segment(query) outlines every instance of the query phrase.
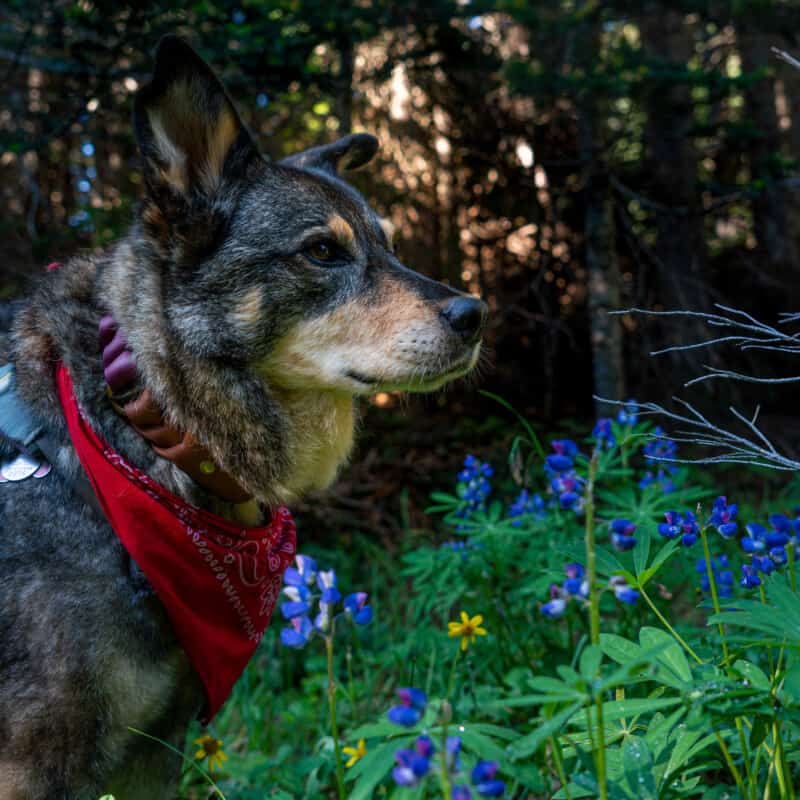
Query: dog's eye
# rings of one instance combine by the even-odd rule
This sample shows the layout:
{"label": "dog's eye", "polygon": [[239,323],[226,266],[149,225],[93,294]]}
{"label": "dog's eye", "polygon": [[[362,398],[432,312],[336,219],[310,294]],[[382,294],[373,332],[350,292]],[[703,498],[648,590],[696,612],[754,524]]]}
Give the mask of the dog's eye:
{"label": "dog's eye", "polygon": [[340,248],[332,242],[326,241],[318,241],[308,246],[305,251],[306,255],[313,261],[325,264],[331,263],[342,259],[342,254]]}

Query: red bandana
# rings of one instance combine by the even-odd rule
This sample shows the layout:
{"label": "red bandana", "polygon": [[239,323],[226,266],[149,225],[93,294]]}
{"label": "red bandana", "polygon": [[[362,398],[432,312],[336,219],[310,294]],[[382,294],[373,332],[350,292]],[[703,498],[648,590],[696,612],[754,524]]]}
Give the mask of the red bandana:
{"label": "red bandana", "polygon": [[244,528],[190,505],[126,462],[93,431],[77,404],[69,371],[59,363],[56,376],[59,395],[73,445],[110,524],[132,558],[143,571],[165,607],[177,637],[204,685],[208,699],[201,718],[207,723],[224,703],[256,648],[268,624],[281,589],[283,573],[296,553],[295,524],[288,509],[280,507],[266,527]]}

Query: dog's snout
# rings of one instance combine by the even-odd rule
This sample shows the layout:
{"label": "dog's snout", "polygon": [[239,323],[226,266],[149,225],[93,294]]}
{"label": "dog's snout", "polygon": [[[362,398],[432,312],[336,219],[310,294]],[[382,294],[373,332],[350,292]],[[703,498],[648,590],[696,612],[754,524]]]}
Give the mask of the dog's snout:
{"label": "dog's snout", "polygon": [[449,325],[451,329],[467,341],[474,342],[480,338],[488,313],[488,305],[481,300],[470,297],[456,297],[445,304],[440,312]]}

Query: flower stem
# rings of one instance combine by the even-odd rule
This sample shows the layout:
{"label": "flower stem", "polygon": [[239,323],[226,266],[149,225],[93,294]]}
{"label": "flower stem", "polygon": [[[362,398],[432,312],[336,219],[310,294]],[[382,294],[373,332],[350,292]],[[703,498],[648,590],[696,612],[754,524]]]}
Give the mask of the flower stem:
{"label": "flower stem", "polygon": [[[592,645],[599,645],[600,624],[599,604],[600,594],[597,585],[595,543],[594,488],[599,454],[596,448],[590,462],[584,502],[585,526],[585,544],[590,606],[590,640]],[[607,800],[608,794],[606,777],[605,746],[602,693],[598,692],[595,699],[597,720],[596,757],[597,776],[600,800]]]}
{"label": "flower stem", "polygon": [[447,735],[448,723],[451,717],[451,708],[448,700],[443,700],[440,708],[440,712],[442,720],[441,734],[440,753],[441,768],[439,772],[440,776],[440,784],[442,792],[443,800],[451,800],[452,796],[452,789],[447,761]]}
{"label": "flower stem", "polygon": [[446,695],[445,696],[447,700],[450,700],[454,687],[457,666],[460,660],[462,651],[460,646],[456,649],[456,653],[452,663],[447,685]]}
{"label": "flower stem", "polygon": [[[718,616],[721,612],[716,584],[706,530],[706,527],[701,527],[701,535],[708,579],[712,597],[712,601],[715,612]],[[729,661],[729,654],[724,625],[720,622],[718,625],[718,630],[720,635],[725,663]]]}
{"label": "flower stem", "polygon": [[333,651],[333,629],[330,634],[324,637],[326,646],[328,682],[327,690],[331,730],[334,747],[338,794],[339,800],[345,800],[344,776],[338,730],[336,710],[336,686],[334,674]]}
{"label": "flower stem", "polygon": [[705,663],[703,661],[683,638],[678,633],[662,614],[641,585],[638,589],[642,597],[662,624],[691,657],[699,664]]}
{"label": "flower stem", "polygon": [[[700,529],[707,572],[714,610],[718,616],[721,612],[718,593],[711,558],[710,550],[705,526]],[[747,778],[750,798],[755,800],[756,792],[750,761],[750,755],[741,718],[736,716],[735,722]],[[720,622],[718,628],[721,640],[726,672],[730,672],[729,663],[730,658],[724,625]]]}

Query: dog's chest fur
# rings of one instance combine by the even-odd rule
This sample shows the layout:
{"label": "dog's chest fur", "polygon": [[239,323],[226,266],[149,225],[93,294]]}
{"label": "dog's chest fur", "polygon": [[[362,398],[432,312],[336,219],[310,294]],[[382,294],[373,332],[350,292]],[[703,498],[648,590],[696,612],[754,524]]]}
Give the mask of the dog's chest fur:
{"label": "dog's chest fur", "polygon": [[338,469],[349,455],[353,444],[355,424],[354,402],[351,396],[331,392],[282,390],[273,390],[288,419],[287,433],[288,447],[293,457],[284,485],[284,491],[288,498],[294,498],[307,491],[325,488],[332,482]]}

